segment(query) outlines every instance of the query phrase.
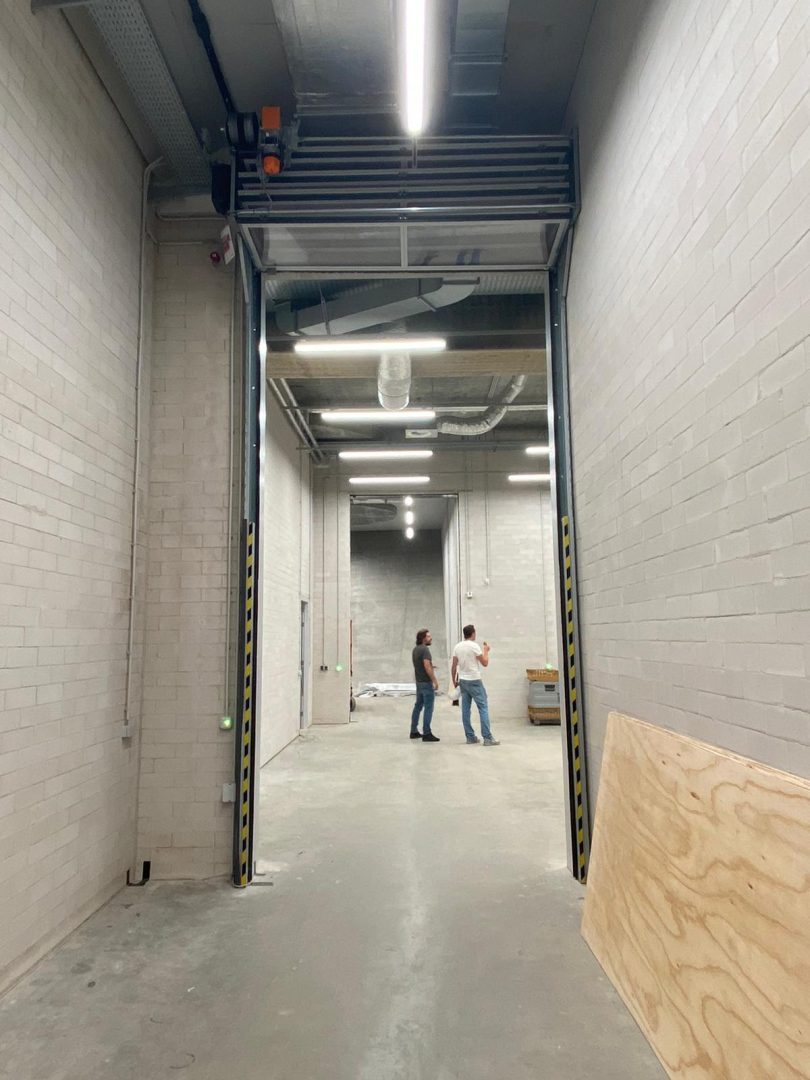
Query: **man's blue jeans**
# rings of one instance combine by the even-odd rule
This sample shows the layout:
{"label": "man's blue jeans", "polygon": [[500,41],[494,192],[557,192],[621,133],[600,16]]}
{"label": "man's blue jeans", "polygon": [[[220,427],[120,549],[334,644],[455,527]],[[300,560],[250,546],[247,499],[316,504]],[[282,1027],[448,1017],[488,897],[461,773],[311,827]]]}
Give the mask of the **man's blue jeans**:
{"label": "man's blue jeans", "polygon": [[482,738],[487,739],[492,738],[489,722],[488,700],[486,690],[482,680],[460,680],[459,684],[461,695],[461,707],[462,721],[466,737],[470,741],[474,740],[476,736],[471,723],[471,712],[472,702],[475,701],[479,714]]}
{"label": "man's blue jeans", "polygon": [[416,699],[411,718],[411,733],[417,733],[420,713],[424,708],[423,726],[422,731],[423,735],[431,734],[431,724],[435,701],[435,691],[432,685],[428,683],[416,683]]}

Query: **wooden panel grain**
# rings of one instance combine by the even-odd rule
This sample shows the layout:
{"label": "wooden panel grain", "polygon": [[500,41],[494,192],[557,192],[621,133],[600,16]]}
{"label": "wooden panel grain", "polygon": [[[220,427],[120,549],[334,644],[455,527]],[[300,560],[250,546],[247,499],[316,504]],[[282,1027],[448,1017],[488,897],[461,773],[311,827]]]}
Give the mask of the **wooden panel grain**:
{"label": "wooden panel grain", "polygon": [[[452,350],[432,356],[414,356],[412,360],[413,377],[460,377],[528,374],[545,375],[545,349],[507,349],[480,349]],[[267,373],[269,378],[306,379],[311,378],[375,378],[379,360],[374,357],[302,357],[292,352],[269,352],[267,358]]]}
{"label": "wooden panel grain", "polygon": [[810,1077],[810,782],[620,714],[609,715],[582,929],[585,939],[641,1027],[670,1077],[686,1080],[805,1080]]}

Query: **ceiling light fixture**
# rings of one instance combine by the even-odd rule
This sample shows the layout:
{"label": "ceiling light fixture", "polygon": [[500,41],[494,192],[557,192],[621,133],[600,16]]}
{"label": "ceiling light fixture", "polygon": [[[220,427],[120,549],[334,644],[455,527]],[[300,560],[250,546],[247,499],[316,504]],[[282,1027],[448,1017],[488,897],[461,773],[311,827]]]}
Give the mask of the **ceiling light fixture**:
{"label": "ceiling light fixture", "polygon": [[340,451],[338,457],[344,460],[351,461],[392,460],[407,460],[428,459],[433,456],[433,450],[371,450],[367,451]]}
{"label": "ceiling light fixture", "polygon": [[399,486],[410,485],[426,484],[430,482],[430,476],[410,476],[391,475],[387,476],[373,476],[349,477],[349,484],[357,486],[390,485],[395,488]]}
{"label": "ceiling light fixture", "polygon": [[414,501],[412,496],[408,495],[403,500],[405,507],[409,507],[413,506]]}
{"label": "ceiling light fixture", "polygon": [[415,515],[413,511],[409,510],[404,514],[405,520],[405,524],[409,526],[413,525],[415,522]]}
{"label": "ceiling light fixture", "polygon": [[406,131],[414,138],[423,132],[425,124],[426,73],[426,0],[404,0],[405,8],[405,111],[404,120]]}
{"label": "ceiling light fixture", "polygon": [[526,447],[525,453],[530,456],[540,456],[549,455],[550,450],[549,446],[534,445]]}
{"label": "ceiling light fixture", "polygon": [[379,355],[390,352],[423,353],[434,353],[443,351],[447,344],[445,338],[431,337],[410,337],[401,336],[385,338],[312,338],[296,341],[294,348],[295,354],[307,356],[350,355]]}
{"label": "ceiling light fixture", "polygon": [[546,473],[545,474],[537,473],[520,473],[516,474],[510,474],[508,477],[509,482],[516,483],[533,483],[546,481],[550,481],[550,475]]}
{"label": "ceiling light fixture", "polygon": [[408,527],[405,531],[405,535],[408,540],[413,539],[415,535],[415,531],[412,527]]}
{"label": "ceiling light fixture", "polygon": [[422,423],[429,423],[435,420],[437,414],[432,410],[400,410],[390,411],[382,409],[342,409],[321,412],[320,416],[324,423],[334,425],[371,424],[385,424],[406,427]]}

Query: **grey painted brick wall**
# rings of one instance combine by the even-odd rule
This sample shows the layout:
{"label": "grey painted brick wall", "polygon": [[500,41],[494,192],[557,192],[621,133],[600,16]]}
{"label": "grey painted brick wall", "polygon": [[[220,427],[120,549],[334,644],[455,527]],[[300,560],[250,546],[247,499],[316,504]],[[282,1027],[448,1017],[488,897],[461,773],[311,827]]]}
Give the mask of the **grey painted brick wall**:
{"label": "grey painted brick wall", "polygon": [[432,654],[442,690],[446,692],[448,654],[445,625],[442,540],[440,530],[419,531],[411,542],[397,531],[356,531],[351,536],[351,588],[353,635],[353,685],[356,693],[366,682],[413,682],[414,676],[411,656],[417,629],[429,628],[433,636]]}
{"label": "grey painted brick wall", "polygon": [[810,775],[810,66],[810,8],[805,0],[628,0],[598,5],[568,116],[579,127],[582,165],[582,213],[577,224],[569,298],[572,413],[589,771],[597,780],[607,712],[620,709],[805,776]]}
{"label": "grey painted brick wall", "polygon": [[233,734],[219,731],[218,722],[225,706],[225,657],[228,545],[229,347],[233,279],[229,271],[212,269],[205,244],[186,246],[162,246],[156,259],[153,321],[147,587],[139,813],[139,861],[151,859],[153,877],[208,877],[229,872],[231,857],[232,806],[221,802],[222,784],[233,778]]}
{"label": "grey painted brick wall", "polygon": [[143,164],[118,115],[60,14],[33,17],[28,0],[0,0],[0,927],[0,989],[120,888],[134,853],[136,744],[122,741],[128,607],[138,301],[140,189]]}

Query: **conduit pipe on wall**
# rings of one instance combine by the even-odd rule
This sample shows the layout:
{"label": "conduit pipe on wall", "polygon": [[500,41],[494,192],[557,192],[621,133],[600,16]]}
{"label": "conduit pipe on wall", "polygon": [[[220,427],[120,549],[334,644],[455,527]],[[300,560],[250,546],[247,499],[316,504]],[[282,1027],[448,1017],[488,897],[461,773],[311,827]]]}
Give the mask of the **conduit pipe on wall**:
{"label": "conduit pipe on wall", "polygon": [[478,421],[463,421],[459,419],[443,419],[438,421],[436,430],[441,434],[447,434],[463,436],[476,436],[485,434],[491,431],[502,421],[508,410],[508,405],[512,403],[522,391],[527,383],[528,375],[518,375],[513,378],[501,401],[489,408]]}
{"label": "conduit pipe on wall", "polygon": [[133,734],[131,715],[133,652],[136,606],[137,541],[140,522],[140,498],[141,446],[142,420],[141,391],[144,357],[145,321],[145,293],[148,196],[151,176],[164,159],[159,158],[145,166],[142,181],[140,227],[138,316],[135,383],[134,456],[132,495],[132,521],[130,543],[130,566],[129,611],[126,660],[125,699],[124,705],[122,738],[131,738]]}

